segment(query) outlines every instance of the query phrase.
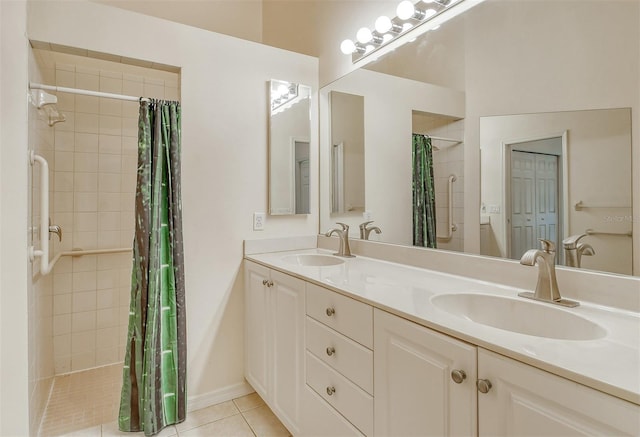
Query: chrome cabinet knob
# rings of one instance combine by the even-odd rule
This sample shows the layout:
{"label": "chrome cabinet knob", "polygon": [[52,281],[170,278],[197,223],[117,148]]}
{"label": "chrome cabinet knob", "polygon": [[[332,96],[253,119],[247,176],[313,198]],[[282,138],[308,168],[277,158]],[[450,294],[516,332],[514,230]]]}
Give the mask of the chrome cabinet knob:
{"label": "chrome cabinet knob", "polygon": [[490,381],[486,379],[479,379],[476,381],[476,385],[479,392],[484,394],[488,393],[491,389],[492,385]]}
{"label": "chrome cabinet knob", "polygon": [[333,347],[327,347],[326,349],[326,353],[329,357],[330,356],[334,355],[335,351],[335,348]]}
{"label": "chrome cabinet knob", "polygon": [[267,284],[268,287],[272,287],[274,284],[274,282],[270,280],[269,280]]}
{"label": "chrome cabinet knob", "polygon": [[332,396],[335,392],[336,391],[334,387],[332,386],[326,388],[326,391],[329,396]]}
{"label": "chrome cabinet knob", "polygon": [[458,369],[451,371],[451,377],[453,381],[457,384],[461,384],[466,378],[467,377],[466,373],[462,370],[456,370]]}
{"label": "chrome cabinet knob", "polygon": [[330,317],[334,315],[335,313],[335,309],[332,307],[330,307],[326,309],[326,315]]}
{"label": "chrome cabinet knob", "polygon": [[262,282],[263,286],[267,286],[269,281],[270,280],[264,279]]}

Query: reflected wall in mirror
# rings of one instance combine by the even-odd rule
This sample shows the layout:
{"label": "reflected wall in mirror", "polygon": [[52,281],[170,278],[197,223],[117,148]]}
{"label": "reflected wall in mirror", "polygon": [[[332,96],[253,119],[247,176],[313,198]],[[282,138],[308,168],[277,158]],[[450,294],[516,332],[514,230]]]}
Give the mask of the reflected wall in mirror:
{"label": "reflected wall in mirror", "polygon": [[364,191],[365,187],[364,160],[364,97],[356,95],[334,91],[329,93],[331,121],[331,213],[332,219],[340,221],[346,216],[363,216],[365,201]]}
{"label": "reflected wall in mirror", "polygon": [[310,103],[311,89],[307,86],[280,80],[271,80],[269,89],[270,99],[269,140],[269,214],[276,215],[309,214],[310,210],[309,200],[310,196],[309,180],[310,132]]}
{"label": "reflected wall in mirror", "polygon": [[480,141],[482,164],[481,214],[486,216],[487,235],[481,242],[481,254],[519,259],[525,251],[537,245],[538,237],[555,242],[560,263],[567,264],[562,241],[571,236],[586,235],[578,241],[592,246],[591,255],[581,257],[581,266],[585,268],[627,274],[632,274],[631,203],[631,109],[618,109],[577,111],[485,117],[480,118]]}
{"label": "reflected wall in mirror", "polygon": [[[469,253],[481,254],[481,238],[490,230],[493,235],[504,235],[505,228],[489,209],[497,207],[504,213],[501,200],[481,199],[481,176],[484,185],[486,176],[503,177],[492,173],[492,165],[501,165],[502,161],[489,161],[483,144],[481,160],[481,121],[496,116],[631,108],[631,139],[624,162],[628,167],[617,175],[628,179],[602,184],[598,188],[608,188],[596,205],[625,205],[631,208],[608,212],[585,208],[579,213],[573,209],[567,218],[561,217],[556,230],[558,243],[570,233],[615,228],[614,232],[632,232],[632,238],[598,235],[598,240],[612,239],[628,248],[595,250],[597,255],[582,257],[582,268],[640,275],[640,221],[637,206],[640,201],[640,190],[630,190],[631,185],[640,182],[640,135],[636,132],[640,123],[640,1],[596,0],[587,2],[522,0],[487,0],[445,23],[438,30],[429,32],[320,89],[320,232],[334,225],[330,207],[330,122],[328,92],[335,91],[364,96],[365,164],[365,209],[384,233],[372,237],[395,244],[411,245],[411,133],[419,133],[465,140],[460,144],[432,141],[440,151],[434,151],[434,172],[438,172],[438,154],[450,155],[435,181],[452,173],[459,177],[453,185],[453,222],[460,225],[451,238],[460,242],[458,247],[439,242],[438,248],[462,250]],[[451,129],[448,133],[430,127],[422,130],[417,127],[415,114],[448,118]],[[581,199],[586,206],[590,187],[575,180],[582,192],[558,198],[558,210],[572,208]],[[574,168],[598,174],[610,164],[599,158],[594,162],[578,155]],[[567,132],[568,145],[574,140],[571,127],[565,126],[523,134],[530,139],[543,139],[546,135]],[[505,257],[514,256],[506,252],[502,237],[493,241],[494,247],[482,246],[482,253]],[[439,210],[437,223],[439,235],[446,234],[448,224]],[[596,264],[597,257],[622,258],[615,266]],[[558,184],[564,188],[563,179],[573,173],[563,174],[559,159]],[[442,192],[436,199],[436,208],[446,204]],[[597,237],[593,235],[580,240],[593,245]],[[348,225],[356,225],[363,219],[355,216]],[[627,203],[616,200],[623,192]],[[620,219],[627,223],[602,223]],[[522,136],[515,135],[508,140],[522,140]],[[594,141],[603,134],[595,131]],[[486,212],[481,214],[482,201]]]}

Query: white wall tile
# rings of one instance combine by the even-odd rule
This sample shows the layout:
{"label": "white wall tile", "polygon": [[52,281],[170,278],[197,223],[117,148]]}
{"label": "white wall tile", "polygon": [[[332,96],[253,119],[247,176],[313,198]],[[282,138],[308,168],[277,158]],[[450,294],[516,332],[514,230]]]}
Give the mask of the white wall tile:
{"label": "white wall tile", "polygon": [[118,117],[122,115],[122,101],[120,100],[105,98],[101,98],[99,106],[100,114],[107,115],[118,116]]}
{"label": "white wall tile", "polygon": [[132,230],[121,230],[120,233],[120,247],[130,248],[133,244],[134,235],[134,231]]}
{"label": "white wall tile", "polygon": [[137,183],[137,171],[133,173],[129,172],[125,173],[121,173],[121,191],[123,192],[134,193],[136,189]]}
{"label": "white wall tile", "polygon": [[119,281],[118,270],[115,269],[111,270],[97,270],[97,287],[98,291],[105,290],[111,290],[116,289],[119,285]]}
{"label": "white wall tile", "polygon": [[98,247],[103,248],[118,248],[120,245],[120,231],[102,231],[98,233]]}
{"label": "white wall tile", "polygon": [[75,73],[71,71],[67,71],[59,69],[56,69],[56,85],[64,87],[75,87]]}
{"label": "white wall tile", "polygon": [[102,173],[120,173],[122,165],[121,166],[122,156],[119,154],[111,154],[99,153],[99,171]]}
{"label": "white wall tile", "polygon": [[135,193],[133,192],[122,192],[120,195],[121,199],[121,203],[120,208],[121,211],[131,211],[131,212],[135,210]]}
{"label": "white wall tile", "polygon": [[73,272],[93,272],[95,274],[97,263],[97,255],[85,255],[72,258],[73,267]]}
{"label": "white wall tile", "polygon": [[[98,330],[105,328],[111,328],[119,326],[119,313],[117,307],[108,308],[97,310],[97,326],[96,324]],[[99,344],[104,347],[109,346],[108,344]],[[113,346],[118,344],[112,344],[110,345]]]}
{"label": "white wall tile", "polygon": [[77,172],[98,172],[98,153],[83,153],[75,152],[74,155],[74,170]]}
{"label": "white wall tile", "polygon": [[76,172],[74,182],[74,191],[79,192],[92,192],[94,193],[98,191],[98,174],[94,172]]}
{"label": "white wall tile", "polygon": [[100,112],[99,102],[100,100],[98,97],[81,95],[76,95],[75,104],[75,112],[80,113],[99,114]]}
{"label": "white wall tile", "polygon": [[95,350],[95,334],[92,330],[88,332],[80,332],[72,333],[71,338],[71,350],[72,354],[76,354]]}
{"label": "white wall tile", "polygon": [[74,183],[74,172],[60,172],[56,171],[53,176],[55,176],[54,187],[56,191],[69,192],[73,191]]}
{"label": "white wall tile", "polygon": [[61,355],[69,355],[71,352],[71,334],[65,334],[61,335],[57,335],[53,337],[54,349]]}
{"label": "white wall tile", "polygon": [[100,82],[100,91],[104,92],[122,94],[122,79],[113,78],[104,76],[101,71]]}
{"label": "white wall tile", "polygon": [[121,173],[100,173],[98,176],[98,186],[99,192],[120,193],[121,191]]}
{"label": "white wall tile", "polygon": [[76,86],[80,89],[95,91],[99,91],[99,76],[96,74],[92,74],[76,73]]}
{"label": "white wall tile", "polygon": [[138,118],[122,118],[121,129],[121,135],[128,137],[137,137],[138,133]]}
{"label": "white wall tile", "polygon": [[[107,289],[98,289],[97,294],[97,309],[99,310],[109,308],[119,308],[119,294],[117,288],[109,288]],[[105,273],[103,272],[98,272],[99,277],[101,273]]]}
{"label": "white wall tile", "polygon": [[74,171],[74,153],[65,151],[61,152],[55,151],[55,171]]}
{"label": "white wall tile", "polygon": [[[122,104],[122,116],[125,117],[137,118],[139,113],[139,102],[123,101]],[[139,93],[129,93],[123,91],[123,94],[127,95],[140,96],[143,94]],[[140,88],[142,88],[142,84],[140,84]]]}
{"label": "white wall tile", "polygon": [[72,312],[72,296],[71,292],[66,294],[62,294],[54,296],[53,305],[53,314],[56,315],[64,314],[68,314]]}
{"label": "white wall tile", "polygon": [[[53,290],[54,294],[63,294],[72,292],[72,273],[55,273],[53,276]],[[56,268],[59,267],[57,263]]]}
{"label": "white wall tile", "polygon": [[93,331],[96,329],[97,323],[96,311],[89,311],[77,312],[73,311],[75,312],[71,315],[72,319],[72,333],[77,333],[87,331]]}
{"label": "white wall tile", "polygon": [[58,109],[64,112],[69,111],[75,111],[75,97],[73,94],[62,92],[58,92],[57,95],[58,102],[57,103]]}
{"label": "white wall tile", "polygon": [[99,212],[98,215],[98,227],[99,231],[120,231],[120,212]]}
{"label": "white wall tile", "polygon": [[99,343],[97,344],[96,355],[96,366],[102,366],[118,362],[119,360],[118,355],[119,357],[119,347],[101,348]]}
{"label": "white wall tile", "polygon": [[97,232],[98,228],[98,216],[96,212],[91,212],[81,213],[79,212],[74,214],[74,230],[76,233],[81,232]]}
{"label": "white wall tile", "polygon": [[[115,270],[120,268],[118,254],[113,253],[111,254],[102,254],[98,255],[98,270]],[[115,274],[117,277],[117,270]]]}
{"label": "white wall tile", "polygon": [[[120,212],[120,230],[133,231],[135,228],[135,216],[133,212],[127,211],[129,212]],[[131,236],[133,236],[133,232],[131,232]]]}
{"label": "white wall tile", "polygon": [[107,135],[122,135],[122,118],[118,116],[100,115],[99,120],[99,133]]}
{"label": "white wall tile", "polygon": [[138,156],[138,141],[137,136],[130,136],[132,137],[122,136],[122,155],[131,155]]}
{"label": "white wall tile", "polygon": [[73,193],[63,192],[54,192],[54,212],[72,212],[74,207],[74,197]]}
{"label": "white wall tile", "polygon": [[98,153],[98,135],[89,133],[75,133],[75,152]]}
{"label": "white wall tile", "polygon": [[58,355],[56,350],[56,354],[54,357],[54,370],[56,375],[64,374],[71,371],[71,359],[70,355],[66,355],[62,356]]}
{"label": "white wall tile", "polygon": [[[70,257],[64,256],[66,257],[61,257],[55,265],[54,272],[54,278],[56,274],[70,273],[72,270],[72,261]],[[58,223],[57,216],[54,219],[54,223]],[[71,218],[71,223],[73,219]],[[71,290],[71,287],[68,288]],[[71,213],[70,216],[72,217]]]}
{"label": "white wall tile", "polygon": [[83,133],[91,133],[95,134],[99,133],[100,116],[96,114],[76,113],[75,116],[75,131]]}
{"label": "white wall tile", "polygon": [[58,130],[54,132],[54,142],[56,151],[65,151],[74,152],[74,133],[70,131],[64,131]]}
{"label": "white wall tile", "polygon": [[120,207],[121,193],[99,193],[98,198],[98,212],[116,212],[120,211]]}
{"label": "white wall tile", "polygon": [[[96,305],[95,298],[97,283],[97,272],[95,271],[81,271],[72,273],[73,293],[74,291],[73,304],[74,311],[83,311],[94,310]],[[77,304],[81,307],[76,308]]]}
{"label": "white wall tile", "polygon": [[56,336],[71,333],[71,314],[64,314],[62,315],[57,315],[53,317],[53,335]]}
{"label": "white wall tile", "polygon": [[91,351],[75,354],[71,356],[71,371],[78,371],[90,368],[95,366],[95,351],[93,348]]}
{"label": "white wall tile", "polygon": [[144,86],[142,81],[135,81],[124,79],[122,85],[122,93],[126,95],[137,96],[142,96],[144,92]]}
{"label": "white wall tile", "polygon": [[129,174],[137,174],[137,170],[138,162],[137,156],[131,155],[122,155],[122,162],[121,169],[122,173]]}
{"label": "white wall tile", "polygon": [[74,232],[73,237],[73,247],[79,249],[88,250],[93,249],[97,249],[97,232]]}
{"label": "white wall tile", "polygon": [[99,140],[99,152],[102,154],[118,154],[118,155],[122,153],[122,137],[117,135],[100,135]]}
{"label": "white wall tile", "polygon": [[69,112],[64,114],[66,118],[64,122],[58,123],[55,125],[54,130],[57,131],[74,131],[75,129],[75,113],[73,112]]}
{"label": "white wall tile", "polygon": [[90,192],[74,192],[74,205],[75,211],[82,212],[94,212],[98,210],[98,194]]}

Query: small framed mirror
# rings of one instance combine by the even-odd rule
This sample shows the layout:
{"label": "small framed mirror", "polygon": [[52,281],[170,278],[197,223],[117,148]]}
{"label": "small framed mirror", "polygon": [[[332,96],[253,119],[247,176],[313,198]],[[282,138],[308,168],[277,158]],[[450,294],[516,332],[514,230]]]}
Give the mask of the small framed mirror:
{"label": "small framed mirror", "polygon": [[283,215],[310,214],[309,160],[310,156],[310,108],[311,90],[309,86],[281,80],[271,80],[269,84],[270,109],[269,128],[269,211],[270,215]]}

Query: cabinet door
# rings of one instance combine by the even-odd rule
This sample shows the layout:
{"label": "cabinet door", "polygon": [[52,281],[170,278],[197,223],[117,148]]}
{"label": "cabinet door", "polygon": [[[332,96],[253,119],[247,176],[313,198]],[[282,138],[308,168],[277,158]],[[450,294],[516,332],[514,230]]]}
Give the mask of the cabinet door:
{"label": "cabinet door", "polygon": [[478,355],[478,377],[491,381],[492,387],[487,394],[478,393],[479,413],[479,434],[489,436],[534,435],[538,436],[627,435],[640,435],[640,406],[631,403],[535,368],[480,348]]}
{"label": "cabinet door", "polygon": [[270,368],[269,364],[269,341],[270,335],[268,311],[269,289],[265,284],[269,277],[269,269],[258,264],[245,260],[245,368],[245,378],[263,399],[267,399],[269,383],[268,373]]}
{"label": "cabinet door", "polygon": [[[436,435],[440,436],[459,435],[469,436],[477,434],[477,398],[475,385],[476,375],[476,347],[465,343],[377,309],[374,314],[374,433],[379,436],[413,436]],[[452,380],[451,373],[455,370],[465,371],[466,377],[459,385]]]}
{"label": "cabinet door", "polygon": [[270,288],[271,309],[273,333],[273,376],[272,407],[285,426],[295,435],[299,433],[301,418],[302,395],[304,384],[305,290],[305,283],[301,280],[276,271],[271,271],[271,279],[273,284]]}

